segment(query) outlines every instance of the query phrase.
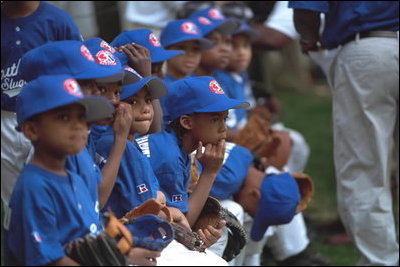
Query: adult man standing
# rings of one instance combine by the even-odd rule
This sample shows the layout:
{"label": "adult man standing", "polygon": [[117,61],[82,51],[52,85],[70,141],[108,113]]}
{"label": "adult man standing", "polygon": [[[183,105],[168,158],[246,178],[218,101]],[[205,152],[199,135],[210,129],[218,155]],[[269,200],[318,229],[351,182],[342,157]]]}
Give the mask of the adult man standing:
{"label": "adult man standing", "polygon": [[[296,28],[301,36],[300,44],[304,53],[318,50],[321,46],[327,49],[339,49],[327,71],[328,81],[332,89],[333,102],[334,156],[337,181],[338,207],[342,221],[360,253],[359,265],[398,265],[399,251],[392,206],[391,175],[390,162],[398,162],[399,134],[399,3],[388,1],[344,1],[340,2],[320,1],[315,2],[301,1],[290,1],[289,7],[294,8],[294,20]],[[326,13],[325,27],[321,39],[318,32],[320,21],[319,13]],[[392,161],[392,147],[394,147],[396,160]],[[397,166],[397,187],[398,185],[398,164]]]}

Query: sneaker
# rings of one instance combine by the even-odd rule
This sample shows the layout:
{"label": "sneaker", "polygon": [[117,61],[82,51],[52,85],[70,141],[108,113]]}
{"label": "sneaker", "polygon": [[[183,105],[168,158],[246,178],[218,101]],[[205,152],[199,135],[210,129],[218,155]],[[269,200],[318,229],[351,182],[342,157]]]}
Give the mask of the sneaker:
{"label": "sneaker", "polygon": [[282,261],[277,261],[277,265],[280,266],[329,266],[330,264],[330,260],[314,252],[312,252],[307,248],[301,252]]}

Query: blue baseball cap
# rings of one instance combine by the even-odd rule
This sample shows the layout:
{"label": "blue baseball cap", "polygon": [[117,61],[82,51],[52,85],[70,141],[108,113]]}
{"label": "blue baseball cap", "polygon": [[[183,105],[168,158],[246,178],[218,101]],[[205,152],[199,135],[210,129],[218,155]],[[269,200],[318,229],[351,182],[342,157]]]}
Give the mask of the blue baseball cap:
{"label": "blue baseball cap", "polygon": [[232,34],[233,35],[243,34],[248,36],[251,41],[253,41],[257,39],[260,35],[260,32],[257,30],[249,26],[246,22],[238,20],[239,24],[240,22],[240,27],[235,30]]}
{"label": "blue baseball cap", "polygon": [[111,43],[112,46],[117,47],[130,43],[136,43],[147,48],[149,50],[151,58],[151,62],[155,63],[164,61],[184,53],[184,51],[178,50],[165,50],[151,30],[147,29],[138,29],[136,30],[132,30],[124,31],[117,36]]}
{"label": "blue baseball cap", "polygon": [[17,116],[17,125],[16,129],[19,130],[23,122],[35,115],[42,113],[55,108],[74,103],[80,103],[86,108],[86,118],[87,122],[94,122],[108,117],[114,112],[114,108],[106,98],[99,96],[84,96],[77,81],[71,75],[44,75],[27,83],[23,88],[17,98],[16,106]]}
{"label": "blue baseball cap", "polygon": [[121,52],[119,52],[115,49],[107,42],[104,40],[98,37],[94,37],[84,41],[84,43],[88,48],[93,55],[95,54],[94,51],[97,50],[96,52],[103,49],[106,50],[110,51],[114,56],[118,58],[121,64],[124,65],[128,64],[128,58],[125,53]]}
{"label": "blue baseball cap", "polygon": [[140,81],[128,85],[122,86],[122,91],[120,97],[121,101],[128,98],[136,93],[145,86],[147,86],[148,91],[149,91],[152,98],[157,99],[163,96],[167,93],[167,88],[165,84],[162,80],[157,77],[153,76],[143,78],[139,80]]}
{"label": "blue baseball cap", "polygon": [[107,78],[107,82],[121,81],[124,75],[123,70],[104,67],[97,63],[87,47],[81,41],[68,40],[66,41],[62,41],[50,42],[29,51],[22,57],[21,66],[21,72],[22,76],[27,82],[35,79],[42,75],[50,75],[65,74],[70,75],[75,79],[92,79]]}
{"label": "blue baseball cap", "polygon": [[[118,52],[112,46],[102,39],[97,37],[93,37],[83,42],[87,47],[93,56],[96,62],[101,65],[108,68],[112,68],[116,70],[124,70],[124,76],[122,81],[122,85],[133,83],[139,81],[141,77],[135,70],[130,67],[124,68],[121,63],[120,59],[116,55]],[[96,80],[99,82],[107,82],[108,78],[101,78]]]}
{"label": "blue baseball cap", "polygon": [[215,30],[219,31],[224,35],[230,35],[238,28],[240,23],[236,20],[227,18],[217,9],[213,7],[206,7],[208,8],[201,9],[194,12],[190,17],[200,28],[205,36],[206,35]]}
{"label": "blue baseball cap", "polygon": [[294,178],[288,173],[281,173],[279,174],[267,175],[263,180],[260,187],[261,197],[259,201],[257,211],[253,219],[253,224],[251,230],[251,238],[255,241],[260,241],[263,237],[267,229],[271,225],[276,225],[289,223],[293,218],[296,213],[296,208],[300,201],[300,194],[298,186]]}
{"label": "blue baseball cap", "polygon": [[180,116],[197,112],[219,112],[226,111],[230,109],[246,108],[250,105],[247,102],[228,98],[225,94],[222,88],[214,78],[209,76],[200,76],[196,77],[186,77],[170,84],[169,92],[165,100],[166,107],[169,113],[169,120],[174,120]]}
{"label": "blue baseball cap", "polygon": [[205,50],[211,48],[213,45],[213,43],[207,39],[203,38],[203,34],[199,28],[192,20],[186,19],[179,20],[175,20],[170,22],[165,26],[161,32],[160,37],[160,41],[163,46],[166,47],[180,42],[192,40],[197,40],[200,44],[200,49]]}

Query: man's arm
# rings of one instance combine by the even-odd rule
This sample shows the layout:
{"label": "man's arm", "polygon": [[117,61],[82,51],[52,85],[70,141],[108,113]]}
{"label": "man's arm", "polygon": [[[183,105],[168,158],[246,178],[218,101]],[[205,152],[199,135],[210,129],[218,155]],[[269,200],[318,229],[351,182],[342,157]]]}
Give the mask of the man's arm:
{"label": "man's arm", "polygon": [[319,12],[301,9],[294,9],[294,21],[295,27],[297,31],[301,36],[300,41],[301,48],[303,53],[307,53],[309,51],[317,51],[319,48],[319,44],[320,38],[319,34],[320,22],[320,14]]}

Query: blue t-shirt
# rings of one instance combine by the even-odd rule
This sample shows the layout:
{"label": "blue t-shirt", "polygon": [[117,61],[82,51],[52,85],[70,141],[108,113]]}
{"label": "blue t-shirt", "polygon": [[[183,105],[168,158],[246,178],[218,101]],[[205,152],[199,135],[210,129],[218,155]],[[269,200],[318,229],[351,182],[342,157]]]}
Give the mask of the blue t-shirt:
{"label": "blue t-shirt", "polygon": [[180,147],[179,142],[176,136],[173,132],[162,131],[158,133],[147,135],[136,140],[143,154],[150,159],[150,163],[161,187],[161,191],[165,194],[167,202],[167,206],[175,207],[179,209],[184,213],[188,211],[188,195],[187,190],[189,185],[191,162],[189,155]]}
{"label": "blue t-shirt", "polygon": [[5,232],[5,265],[17,265],[21,266],[44,265],[61,258],[65,255],[63,246],[70,241],[89,233],[98,234],[102,229],[96,208],[86,186],[80,177],[71,172],[67,171],[67,176],[58,175],[32,164],[27,164],[22,171],[17,181],[9,204],[10,210],[10,220]]}
{"label": "blue t-shirt", "polygon": [[86,146],[90,155],[97,166],[101,168],[103,167],[105,163],[105,159],[97,153],[96,152],[96,144],[103,134],[107,131],[110,126],[92,125],[90,128],[90,132],[88,136],[88,140]]}
{"label": "blue t-shirt", "polygon": [[321,42],[322,46],[331,49],[335,48],[348,38],[356,33],[373,30],[388,31],[399,31],[399,1],[289,1],[289,7],[296,9],[304,9],[318,12],[326,14],[325,21],[325,28],[323,32]]}
{"label": "blue t-shirt", "polygon": [[21,73],[19,68],[22,56],[28,51],[34,48],[51,41],[66,40],[83,40],[78,28],[69,15],[64,11],[41,0],[38,9],[30,15],[26,17],[12,19],[2,13],[1,18],[1,79],[2,101],[2,109],[11,111],[15,111],[15,97],[10,98],[8,94],[4,95],[2,93],[9,93],[13,92],[12,95],[16,94],[23,87],[26,82],[21,76]]}
{"label": "blue t-shirt", "polygon": [[[117,178],[111,194],[103,210],[106,211],[110,208],[115,215],[120,218],[133,208],[138,206],[145,201],[151,198],[156,198],[159,187],[158,181],[154,174],[149,161],[141,152],[138,147],[137,144],[127,140],[126,147],[121,159]],[[96,145],[96,152],[106,159],[108,158],[110,150],[114,142],[114,135],[112,130],[110,127],[98,141]]]}
{"label": "blue t-shirt", "polygon": [[242,184],[253,161],[253,156],[249,150],[243,147],[230,142],[226,142],[225,152],[223,165],[218,173],[210,191],[210,195],[221,200],[230,198],[230,197],[238,192]]}
{"label": "blue t-shirt", "polygon": [[98,185],[102,180],[102,175],[100,170],[93,160],[86,146],[77,154],[67,156],[66,164],[65,168],[70,171],[75,173],[79,175],[86,185],[89,191],[90,195],[95,203],[98,203]]}

